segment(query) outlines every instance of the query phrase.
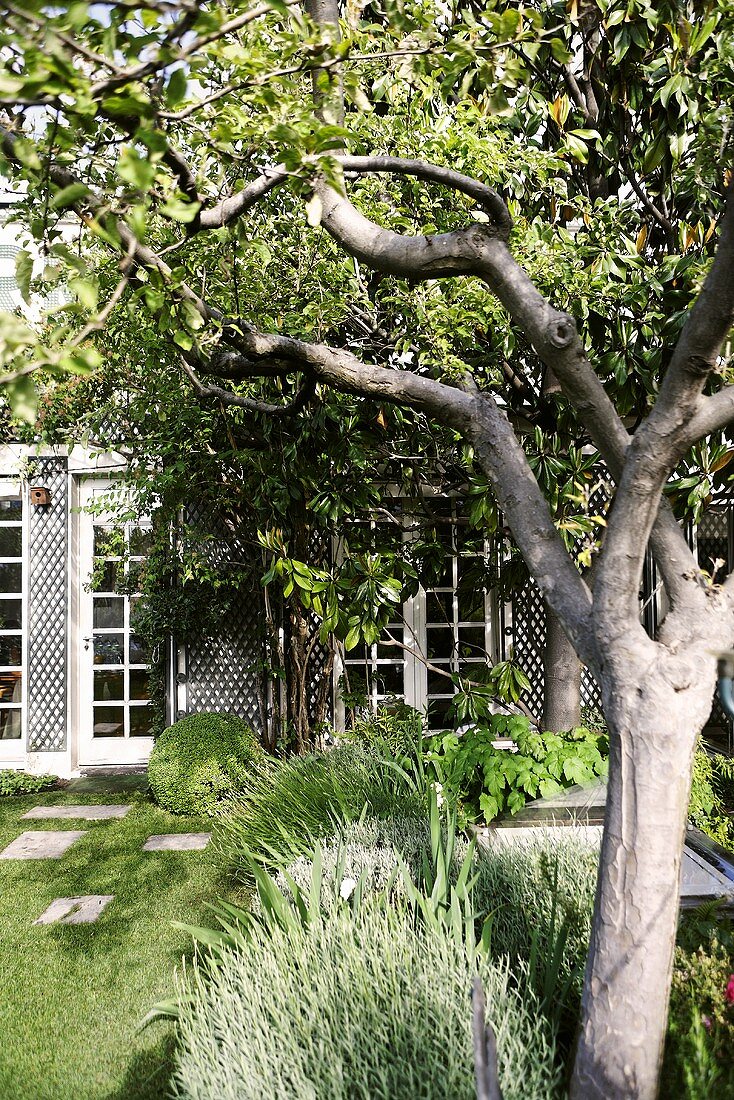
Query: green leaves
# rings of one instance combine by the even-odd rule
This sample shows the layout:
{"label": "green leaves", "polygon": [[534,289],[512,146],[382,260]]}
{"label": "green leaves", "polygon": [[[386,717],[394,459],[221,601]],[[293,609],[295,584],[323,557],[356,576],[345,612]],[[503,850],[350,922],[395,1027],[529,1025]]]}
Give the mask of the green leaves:
{"label": "green leaves", "polygon": [[9,403],[13,417],[17,420],[30,424],[34,423],[37,414],[38,398],[32,375],[28,374],[6,382],[0,376],[0,385],[2,385],[2,392]]}
{"label": "green leaves", "polygon": [[55,210],[62,210],[72,206],[77,203],[82,202],[91,194],[90,189],[84,184],[80,182],[75,182],[64,187],[55,193],[51,201],[51,207]]}
{"label": "green leaves", "polygon": [[15,260],[15,278],[22,297],[26,304],[30,304],[30,286],[33,270],[33,260],[31,255],[26,249],[21,249],[16,253]]}
{"label": "green leaves", "polygon": [[166,217],[184,224],[189,224],[193,222],[197,215],[201,207],[200,203],[191,201],[179,192],[169,196],[160,208],[160,213]]}
{"label": "green leaves", "polygon": [[[525,716],[491,714],[485,721],[466,730],[460,737],[454,734],[446,735],[428,757],[452,798],[459,798],[468,816],[489,822],[503,812],[517,813],[529,799],[550,796],[567,786],[589,783],[606,773],[608,746],[606,736],[581,728],[560,734],[535,732]],[[515,750],[496,748],[494,742],[508,737],[515,743]]]}
{"label": "green leaves", "polygon": [[187,81],[186,70],[182,68],[177,68],[171,74],[166,89],[165,97],[167,105],[172,108],[177,106],[185,99],[187,90]]}
{"label": "green leaves", "polygon": [[141,155],[138,150],[131,146],[126,146],[121,153],[117,165],[117,172],[120,177],[137,189],[144,192],[148,190],[152,184],[156,173],[156,167],[148,158]]}

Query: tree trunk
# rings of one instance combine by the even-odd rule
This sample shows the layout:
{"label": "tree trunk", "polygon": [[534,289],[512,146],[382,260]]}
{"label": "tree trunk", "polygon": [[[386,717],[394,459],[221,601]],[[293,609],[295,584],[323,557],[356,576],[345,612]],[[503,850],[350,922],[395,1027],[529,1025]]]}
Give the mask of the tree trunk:
{"label": "tree trunk", "polygon": [[680,868],[690,786],[691,761],[697,736],[710,706],[712,684],[705,672],[686,690],[676,691],[657,663],[627,660],[624,677],[616,676],[605,692],[605,711],[610,731],[610,764],[606,814],[595,909],[582,1006],[580,1033],[570,1093],[571,1100],[655,1100],[667,1023],[667,1010],[679,906]]}
{"label": "tree trunk", "polygon": [[544,705],[542,719],[542,729],[550,731],[564,731],[580,726],[580,706],[581,664],[571,643],[568,639],[559,619],[546,604],[546,641],[543,658],[544,672]]}

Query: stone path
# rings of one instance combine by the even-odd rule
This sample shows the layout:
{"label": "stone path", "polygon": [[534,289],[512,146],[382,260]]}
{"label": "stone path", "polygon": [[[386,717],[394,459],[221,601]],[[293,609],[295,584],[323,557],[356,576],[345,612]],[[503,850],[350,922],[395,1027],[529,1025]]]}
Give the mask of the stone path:
{"label": "stone path", "polygon": [[36,925],[52,924],[58,922],[68,924],[94,923],[109,904],[114,899],[114,895],[89,895],[83,896],[55,899],[38,919],[32,923]]}
{"label": "stone path", "polygon": [[[1,860],[60,859],[71,846],[85,834],[86,830],[30,830],[22,833],[0,853]],[[80,896],[56,898],[33,924],[46,925],[57,923],[72,924],[94,923],[114,899],[114,895],[84,895]],[[23,819],[48,820],[61,819],[65,820],[78,819],[90,821],[119,820],[125,817],[131,808],[130,804],[98,804],[94,805],[76,805],[36,806],[22,815]],[[190,833],[158,834],[149,836],[143,846],[143,851],[189,851],[205,849],[210,841],[211,833]]]}
{"label": "stone path", "polygon": [[131,807],[130,805],[60,805],[58,806],[37,806],[22,815],[24,819],[73,819],[78,818],[88,820],[120,819],[125,817]]}
{"label": "stone path", "polygon": [[27,831],[22,833],[0,853],[0,859],[18,859],[22,860],[33,859],[60,859],[76,840],[85,835],[85,831],[68,830],[64,831]]}
{"label": "stone path", "polygon": [[148,838],[143,846],[143,851],[171,851],[204,850],[208,844],[211,837],[211,833],[179,833],[173,834],[152,835]]}

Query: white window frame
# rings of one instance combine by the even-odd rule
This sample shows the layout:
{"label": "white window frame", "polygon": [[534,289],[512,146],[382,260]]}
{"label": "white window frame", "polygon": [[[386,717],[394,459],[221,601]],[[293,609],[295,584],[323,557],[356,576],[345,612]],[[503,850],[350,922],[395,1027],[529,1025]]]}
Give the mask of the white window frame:
{"label": "white window frame", "polygon": [[[17,597],[21,600],[22,629],[0,629],[0,637],[21,634],[21,666],[0,666],[0,672],[13,672],[20,668],[21,684],[20,702],[16,703],[0,703],[0,710],[15,710],[20,712],[21,726],[21,737],[12,739],[0,739],[0,764],[20,764],[24,762],[27,750],[28,654],[28,616],[29,608],[28,591],[29,569],[29,516],[28,495],[21,478],[1,476],[0,481],[0,500],[20,500],[22,510],[20,523],[13,522],[6,525],[21,528],[21,591],[17,593],[4,593],[11,598]],[[0,564],[11,564],[17,562],[17,558],[0,557]]]}

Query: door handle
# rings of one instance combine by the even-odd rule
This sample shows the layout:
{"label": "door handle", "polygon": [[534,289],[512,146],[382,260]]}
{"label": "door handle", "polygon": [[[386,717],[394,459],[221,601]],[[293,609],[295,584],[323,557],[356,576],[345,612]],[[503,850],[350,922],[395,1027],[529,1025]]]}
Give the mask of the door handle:
{"label": "door handle", "polygon": [[84,650],[88,652],[90,644],[93,640],[93,636],[87,636],[82,639],[84,644]]}

